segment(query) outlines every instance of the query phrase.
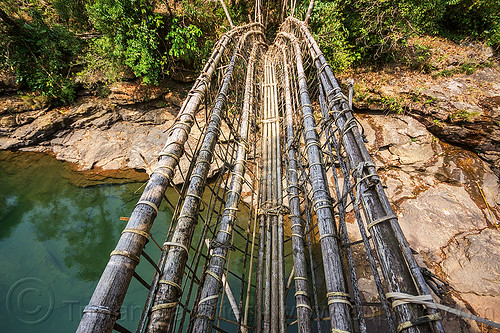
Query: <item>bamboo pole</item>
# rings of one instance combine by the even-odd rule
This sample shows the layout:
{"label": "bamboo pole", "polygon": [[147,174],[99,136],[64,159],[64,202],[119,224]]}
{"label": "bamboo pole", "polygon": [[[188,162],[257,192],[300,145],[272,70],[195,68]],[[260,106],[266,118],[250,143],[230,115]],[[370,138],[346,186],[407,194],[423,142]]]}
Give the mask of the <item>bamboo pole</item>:
{"label": "bamboo pole", "polygon": [[[354,168],[354,176],[357,181],[359,195],[379,259],[384,277],[390,291],[407,293],[413,295],[430,293],[420,268],[413,255],[380,182],[377,177],[375,168],[354,121],[352,113],[348,108],[348,103],[344,98],[340,98],[340,89],[331,69],[313,37],[303,22],[293,18],[289,18],[290,22],[299,29],[306,42],[321,79],[321,83],[326,93],[327,100],[330,107],[335,113],[336,125],[341,131],[341,136],[351,164]],[[416,319],[422,316],[423,308],[419,305],[403,304],[394,308],[400,323]],[[429,332],[432,325],[438,332],[445,332],[439,320],[431,320],[433,325],[425,324],[414,326],[407,328],[407,332]],[[435,310],[428,310],[435,319]]]}
{"label": "bamboo pole", "polygon": [[231,18],[227,8],[225,4],[224,0],[219,0],[222,6],[226,16],[232,30],[234,27],[234,25]]}
{"label": "bamboo pole", "polygon": [[273,91],[273,96],[274,112],[271,116],[275,119],[273,123],[274,129],[274,146],[276,150],[274,156],[275,161],[276,185],[275,195],[277,199],[278,219],[278,236],[277,240],[274,244],[278,247],[278,286],[279,316],[280,333],[284,333],[286,330],[286,318],[285,295],[285,270],[284,243],[283,212],[282,208],[283,204],[283,179],[281,171],[282,166],[281,147],[281,136],[278,109],[278,84],[276,78],[276,65],[272,67],[275,85]]}
{"label": "bamboo pole", "polygon": [[279,298],[279,273],[278,268],[279,264],[278,251],[278,223],[277,202],[277,176],[276,171],[277,167],[275,140],[276,134],[274,125],[277,120],[274,116],[276,105],[274,99],[274,94],[276,87],[276,82],[273,70],[274,66],[273,62],[269,58],[268,65],[268,80],[269,106],[267,109],[268,124],[270,133],[268,138],[270,147],[270,169],[271,179],[270,177],[271,198],[268,211],[272,231],[271,236],[271,250],[272,256],[271,263],[271,306],[270,310],[271,316],[271,333],[277,333],[279,329],[279,319],[280,315]]}
{"label": "bamboo pole", "polygon": [[283,216],[281,212],[282,201],[281,170],[280,141],[278,106],[278,85],[276,79],[276,66],[274,60],[268,61],[268,93],[269,102],[267,110],[267,118],[264,119],[270,128],[269,145],[271,149],[270,155],[271,159],[271,181],[269,185],[271,189],[271,199],[269,203],[270,206],[267,212],[270,216],[272,232],[271,238],[272,256],[272,269],[271,274],[272,278],[271,291],[271,332],[283,332],[286,330],[285,295],[284,285],[285,279],[284,275],[283,240]]}
{"label": "bamboo pole", "polygon": [[247,157],[249,132],[250,122],[249,121],[253,103],[253,83],[255,64],[259,43],[254,43],[252,48],[247,67],[245,89],[241,123],[236,161],[232,174],[230,186],[227,197],[223,214],[216,237],[212,243],[212,252],[207,269],[201,293],[200,300],[197,305],[197,310],[192,332],[197,333],[207,332],[211,330],[216,310],[217,301],[222,283],[222,278],[228,250],[231,245],[232,234],[231,231],[236,220],[236,214],[241,197],[242,186],[246,168],[245,164]]}
{"label": "bamboo pole", "polygon": [[310,0],[310,1],[306,15],[304,21],[307,25],[308,23],[308,22],[312,13],[312,12],[314,5],[315,0],[314,2],[314,0]]}
{"label": "bamboo pole", "polygon": [[[245,306],[243,324],[246,328],[248,320],[248,315],[250,300],[250,295],[252,284],[252,279],[253,263],[254,257],[255,241],[257,226],[257,222],[258,214],[255,212],[253,224],[252,240],[251,245],[250,260],[248,276],[248,281],[246,293]],[[258,197],[254,197],[253,202],[254,207],[257,207],[257,212],[259,206]],[[259,174],[260,172],[258,162],[256,167],[257,175],[256,179],[259,179]],[[255,193],[259,193],[261,188],[257,185]]]}
{"label": "bamboo pole", "polygon": [[126,227],[108,261],[89,303],[85,308],[77,332],[111,332],[115,323],[119,316],[122,303],[143,249],[166,189],[173,178],[174,171],[183,152],[185,143],[194,121],[194,117],[204,97],[208,86],[226,48],[235,35],[248,28],[258,24],[254,23],[243,27],[238,27],[224,35],[214,49],[212,54],[183,104],[175,123],[160,154],[160,159],[131,215]]}
{"label": "bamboo pole", "polygon": [[[263,206],[265,212],[266,226],[266,239],[265,276],[265,294],[263,315],[264,313],[263,329],[264,333],[270,332],[271,328],[271,315],[272,275],[272,232],[271,219],[267,212],[270,207],[270,203],[272,199],[271,158],[271,153],[269,137],[270,137],[270,127],[268,122],[266,121],[263,126],[263,140],[262,140],[264,160],[264,171],[266,174],[266,200]],[[263,121],[268,120],[268,110],[270,102],[269,85],[270,80],[269,75],[268,57],[265,58],[264,75],[264,82],[263,97],[264,103],[263,108]]]}
{"label": "bamboo pole", "polygon": [[[227,280],[227,274],[223,272],[221,278],[222,282],[222,286],[223,286],[229,302],[234,315],[238,322],[240,319],[240,314],[237,302],[233,292]],[[210,244],[210,240],[209,239],[205,239],[205,244],[211,255],[213,254],[211,250]]]}
{"label": "bamboo pole", "polygon": [[299,82],[300,96],[303,117],[304,135],[306,143],[306,153],[308,157],[312,192],[313,204],[317,217],[325,276],[329,311],[332,330],[351,331],[351,324],[349,294],[347,293],[339,246],[337,242],[338,236],[334,227],[335,223],[333,208],[328,188],[328,182],[325,176],[325,171],[315,122],[313,114],[302,61],[300,46],[295,36],[287,33],[280,33],[277,38],[282,37],[290,40],[294,49]]}
{"label": "bamboo pole", "polygon": [[[265,134],[267,128],[264,123],[262,127],[261,152],[261,158],[262,162],[261,167],[261,174],[259,196],[259,209],[258,213],[259,221],[259,229],[260,233],[259,240],[258,256],[256,276],[256,296],[254,316],[254,332],[259,333],[263,330],[263,317],[266,317],[265,307],[263,307],[264,299],[263,299],[265,287],[264,286],[267,282],[267,264],[265,265],[267,254],[267,249],[266,245],[267,241],[267,219],[264,213],[263,213],[266,207],[267,195],[267,145],[264,140]],[[262,108],[266,107],[267,102],[265,93],[266,89],[266,78],[264,75],[263,83],[261,84],[262,104]],[[264,67],[264,74],[265,72],[265,65]]]}
{"label": "bamboo pole", "polygon": [[220,133],[220,127],[230,85],[234,68],[241,48],[249,36],[263,33],[252,29],[241,37],[231,59],[229,66],[225,74],[224,81],[217,98],[203,142],[194,170],[174,233],[170,242],[165,242],[163,248],[168,252],[163,271],[153,305],[148,326],[148,332],[164,332],[168,330],[179,299],[182,294],[181,285],[194,228],[197,222],[201,199],[205,186],[215,146]]}
{"label": "bamboo pole", "polygon": [[[334,135],[331,128],[326,121],[322,121],[322,127],[326,135],[326,140],[328,148],[328,153],[331,159],[332,165],[332,169],[331,171],[333,175],[335,192],[338,202],[337,201],[340,231],[342,237],[342,241],[345,246],[345,256],[347,259],[352,292],[354,301],[354,307],[356,312],[360,333],[366,333],[367,329],[361,302],[361,298],[357,276],[355,268],[351,245],[348,235],[346,223],[346,206],[347,198],[341,195],[338,176],[336,170],[333,165],[334,158],[333,147],[336,142],[334,140]],[[319,100],[321,112],[324,119],[328,119],[328,109],[327,107],[323,89],[320,88]],[[344,178],[344,194],[348,191],[352,195],[352,189],[350,186],[348,174],[346,171]],[[392,318],[389,317],[388,323],[391,331],[395,330],[392,322]],[[338,149],[336,151],[340,165],[342,158]],[[371,251],[367,252],[367,256],[371,256]],[[374,275],[378,275],[378,271],[373,271]],[[382,302],[383,306],[388,304]]]}
{"label": "bamboo pole", "polygon": [[295,132],[293,124],[294,111],[292,107],[288,63],[285,47],[282,47],[284,74],[285,101],[286,121],[286,137],[287,143],[286,147],[288,156],[288,165],[287,178],[292,236],[293,259],[294,263],[295,277],[294,277],[296,293],[295,292],[298,326],[298,332],[312,332],[312,326],[311,321],[312,311],[310,299],[308,292],[308,283],[306,261],[304,249],[304,235],[300,210],[299,186],[298,183],[297,162],[296,158],[297,154],[294,144],[294,136]]}

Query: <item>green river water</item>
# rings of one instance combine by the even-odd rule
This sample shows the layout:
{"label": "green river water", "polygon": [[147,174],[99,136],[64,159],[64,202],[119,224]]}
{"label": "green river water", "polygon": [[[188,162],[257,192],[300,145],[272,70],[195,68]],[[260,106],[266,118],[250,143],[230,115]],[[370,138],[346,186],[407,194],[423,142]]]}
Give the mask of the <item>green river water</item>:
{"label": "green river water", "polygon": [[[44,154],[0,152],[0,251],[1,255],[0,294],[2,298],[0,305],[1,332],[71,332],[77,328],[83,308],[87,305],[91,295],[126,222],[120,221],[120,217],[129,215],[141,193],[136,191],[142,183],[110,184],[81,187],[73,185],[82,181],[82,175],[71,170],[69,165]],[[146,289],[133,279],[122,309],[121,325],[135,331],[146,296]],[[165,234],[171,212],[163,204],[152,231],[156,234]],[[149,282],[153,272],[149,265],[139,265],[139,272]],[[160,252],[153,248],[154,244],[150,242],[146,248],[156,262]]]}

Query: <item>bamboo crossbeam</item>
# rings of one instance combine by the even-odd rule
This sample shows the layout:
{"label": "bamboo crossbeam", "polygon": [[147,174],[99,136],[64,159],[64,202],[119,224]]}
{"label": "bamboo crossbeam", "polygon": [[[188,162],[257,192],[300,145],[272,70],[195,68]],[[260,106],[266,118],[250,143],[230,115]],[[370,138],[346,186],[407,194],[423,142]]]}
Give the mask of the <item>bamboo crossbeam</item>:
{"label": "bamboo crossbeam", "polygon": [[247,156],[250,121],[250,115],[252,111],[253,99],[253,84],[255,63],[259,45],[258,43],[254,43],[252,48],[247,67],[244,100],[243,104],[238,146],[236,157],[236,161],[232,173],[230,185],[222,217],[216,237],[212,242],[211,249],[212,252],[209,260],[209,264],[206,270],[206,274],[197,308],[192,332],[196,333],[209,332],[212,327],[218,301],[219,292],[223,282],[222,278],[226,261],[228,250],[231,245],[232,237],[232,230],[233,226],[236,221],[236,213],[241,197],[241,192],[246,168],[245,164]]}
{"label": "bamboo crossbeam", "polygon": [[[368,224],[385,219],[385,223],[379,223],[371,227],[371,232],[384,277],[390,291],[414,294],[430,294],[421,270],[414,257],[387,198],[380,181],[377,181],[375,168],[357,127],[353,120],[352,112],[348,108],[348,102],[343,98],[339,98],[340,89],[331,69],[313,37],[303,22],[293,18],[287,19],[299,30],[306,42],[311,56],[317,69],[329,106],[334,113],[336,125],[341,131],[347,123],[351,129],[342,133],[342,139],[351,164],[354,168],[354,176],[359,184],[358,192]],[[399,323],[417,319],[423,314],[423,308],[415,305],[404,304],[395,308]],[[441,321],[433,321],[431,325],[426,324],[409,327],[406,332],[430,332],[431,326],[438,332],[444,332]]]}
{"label": "bamboo crossbeam", "polygon": [[294,51],[299,82],[300,99],[301,105],[307,156],[309,161],[310,179],[313,192],[312,193],[313,207],[316,213],[319,231],[328,302],[328,306],[330,313],[330,321],[332,329],[347,331],[351,331],[351,322],[349,296],[346,287],[339,246],[337,242],[338,236],[334,227],[335,223],[333,207],[329,193],[319,141],[307,86],[307,80],[304,71],[300,46],[296,37],[287,33],[279,33],[277,38],[281,37],[290,40]]}

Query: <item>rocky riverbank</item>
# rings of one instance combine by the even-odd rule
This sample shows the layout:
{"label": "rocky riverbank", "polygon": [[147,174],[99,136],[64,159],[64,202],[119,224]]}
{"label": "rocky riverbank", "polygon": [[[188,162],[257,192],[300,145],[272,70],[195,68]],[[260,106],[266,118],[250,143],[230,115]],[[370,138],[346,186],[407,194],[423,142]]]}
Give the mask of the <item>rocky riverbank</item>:
{"label": "rocky riverbank", "polygon": [[[146,86],[132,83],[118,83],[110,87],[111,93],[107,98],[101,98],[88,96],[79,98],[76,104],[69,107],[51,108],[46,99],[42,97],[24,96],[0,96],[0,149],[46,152],[54,155],[57,159],[74,163],[75,168],[80,171],[91,171],[95,175],[122,179],[120,173],[126,172],[129,177],[144,180],[145,172],[150,173],[165,142],[168,135],[168,130],[174,123],[182,102],[182,97],[186,92],[187,86],[177,86],[176,92],[170,92],[167,88]],[[194,149],[198,138],[201,134],[198,126],[193,126],[188,145]],[[185,155],[180,162],[180,168],[185,171],[190,164]],[[205,115],[201,111],[197,116],[197,122],[201,128],[205,122]],[[181,173],[177,172],[174,181],[177,185],[183,182]],[[213,167],[212,174],[218,171]]]}
{"label": "rocky riverbank", "polygon": [[[500,230],[494,225],[500,221],[500,183],[488,164],[472,152],[445,143],[428,131],[424,125],[408,115],[387,115],[379,114],[357,114],[367,136],[369,149],[387,194],[404,232],[421,265],[449,284],[449,288],[441,303],[499,321],[497,310],[500,306]],[[445,317],[447,331],[460,332],[482,332],[476,322],[460,320],[451,315]],[[361,239],[353,216],[349,216],[349,231],[354,240]],[[377,299],[376,289],[365,288],[364,295],[367,302]],[[363,282],[365,287],[374,285],[368,280]]]}
{"label": "rocky riverbank", "polygon": [[415,57],[421,61],[410,65],[421,69],[416,71],[407,67],[394,64],[375,70],[368,68],[359,68],[354,72],[342,74],[343,80],[354,79],[354,107],[360,111],[382,111],[394,114],[408,114],[415,118],[437,137],[446,142],[470,150],[489,163],[496,175],[500,177],[500,67],[491,49],[479,44],[460,45],[438,38],[425,37],[412,42],[427,50],[421,58]]}

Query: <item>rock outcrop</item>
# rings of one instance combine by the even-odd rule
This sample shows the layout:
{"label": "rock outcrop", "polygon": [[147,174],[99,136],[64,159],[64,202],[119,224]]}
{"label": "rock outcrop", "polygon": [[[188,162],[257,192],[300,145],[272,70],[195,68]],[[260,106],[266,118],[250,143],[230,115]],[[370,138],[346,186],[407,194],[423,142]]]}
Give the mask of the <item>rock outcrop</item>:
{"label": "rock outcrop", "polygon": [[[149,173],[154,169],[159,153],[167,139],[169,129],[174,123],[182,101],[178,95],[161,88],[148,89],[129,83],[120,83],[111,87],[112,93],[108,98],[83,97],[72,107],[50,108],[48,104],[37,100],[15,97],[4,98],[0,100],[0,149],[14,149],[52,153],[58,159],[75,163],[78,170],[87,171],[95,168],[102,171],[130,169],[143,170]],[[198,125],[193,126],[188,143],[188,150],[195,149],[197,141],[201,136],[200,127],[204,127],[205,115],[201,111],[196,118]],[[188,169],[190,163],[187,156],[182,156],[179,165],[184,174]],[[182,173],[177,171],[173,183],[178,184],[183,182]],[[224,164],[219,160],[211,170],[210,177]],[[224,147],[225,143],[219,143],[219,148]],[[223,131],[230,131],[225,125]]]}
{"label": "rock outcrop", "polygon": [[388,113],[409,114],[426,126],[428,130],[443,141],[463,147],[478,154],[481,158],[489,163],[495,173],[500,177],[500,67],[493,57],[491,49],[478,46],[460,46],[446,41],[431,41],[429,45],[430,58],[426,60],[429,74],[392,65],[376,71],[367,72],[360,69],[354,73],[344,74],[345,78],[354,78],[354,105],[358,110],[381,111]]}

